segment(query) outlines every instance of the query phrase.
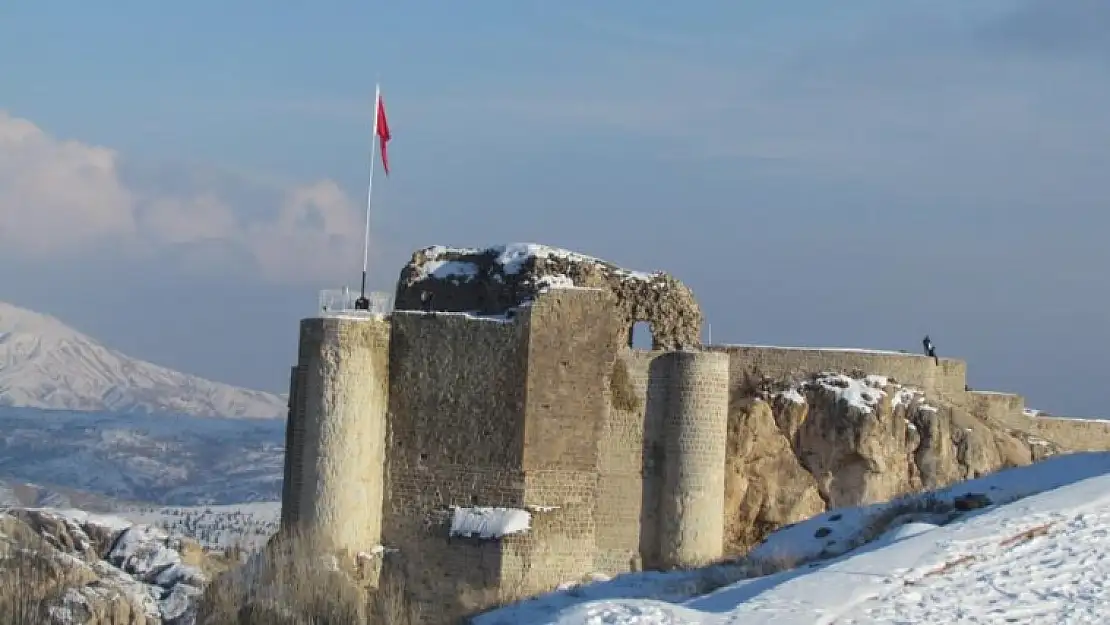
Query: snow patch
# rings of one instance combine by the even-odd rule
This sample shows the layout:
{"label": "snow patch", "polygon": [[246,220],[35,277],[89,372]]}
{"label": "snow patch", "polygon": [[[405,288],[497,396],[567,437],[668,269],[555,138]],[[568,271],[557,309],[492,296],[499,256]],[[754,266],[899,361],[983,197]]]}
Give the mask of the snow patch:
{"label": "snow patch", "polygon": [[[424,256],[427,260],[418,268],[417,281],[428,277],[445,278],[456,277],[469,281],[480,274],[480,268],[472,262],[456,260],[447,260],[447,256],[463,256],[487,254],[493,254],[495,263],[504,275],[518,275],[530,259],[542,260],[552,258],[584,263],[595,263],[603,266],[625,279],[651,280],[663,274],[641,272],[624,269],[598,258],[564,249],[533,243],[510,243],[486,248],[473,248],[451,247],[439,245],[429,247],[424,250]],[[559,288],[554,283],[551,288]]]}
{"label": "snow patch", "polygon": [[783,399],[796,404],[806,404],[807,402],[805,396],[796,388],[791,388],[779,394]]}
{"label": "snow patch", "polygon": [[198,568],[184,564],[178,551],[169,547],[171,541],[167,532],[155,527],[139,525],[128,528],[118,537],[107,557],[108,561],[144,582],[167,588],[180,583],[186,583],[199,586],[205,582],[205,576]]}
{"label": "snow patch", "polygon": [[844,374],[824,373],[815,379],[814,383],[822,388],[835,394],[837,399],[865,413],[870,413],[886,394],[882,389],[871,385],[867,379],[863,380],[856,379]]}
{"label": "snow patch", "polygon": [[570,277],[563,275],[550,275],[539,278],[536,282],[537,288],[541,290],[550,289],[567,289],[576,287],[575,283]]}
{"label": "snow patch", "polygon": [[131,527],[133,522],[119,516],[111,515],[96,514],[76,509],[29,508],[25,508],[29,511],[41,512],[65,519],[79,525],[91,525],[105,528],[113,532],[120,532]]}
{"label": "snow patch", "polygon": [[925,403],[925,393],[921,389],[900,385],[887,376],[871,374],[859,378],[840,373],[824,372],[811,379],[798,382],[785,390],[778,392],[777,396],[787,401],[798,404],[807,404],[806,392],[818,388],[835,394],[838,401],[842,401],[863,412],[870,414],[883,398],[890,395],[892,410],[901,407],[929,412],[936,412],[937,408]]}
{"label": "snow patch", "polygon": [[889,377],[875,374],[871,374],[864,377],[864,383],[870,387],[882,389],[891,384]]}
{"label": "snow patch", "polygon": [[474,263],[462,261],[440,261],[430,261],[423,266],[422,269],[425,276],[431,276],[439,279],[460,278],[464,281],[470,281],[479,275],[479,267]]}
{"label": "snow patch", "polygon": [[[514,275],[519,273],[529,258],[544,259],[554,257],[577,262],[599,263],[607,266],[611,264],[594,257],[563,249],[532,243],[512,243],[507,245],[497,246],[491,249],[498,253],[496,262],[501,266],[504,273]],[[627,277],[647,280],[659,274],[653,274],[622,269],[616,270]]]}
{"label": "snow patch", "polygon": [[499,538],[514,534],[524,533],[530,528],[531,514],[526,510],[513,508],[491,507],[454,507],[452,523],[450,531],[450,536],[475,537],[486,539]]}

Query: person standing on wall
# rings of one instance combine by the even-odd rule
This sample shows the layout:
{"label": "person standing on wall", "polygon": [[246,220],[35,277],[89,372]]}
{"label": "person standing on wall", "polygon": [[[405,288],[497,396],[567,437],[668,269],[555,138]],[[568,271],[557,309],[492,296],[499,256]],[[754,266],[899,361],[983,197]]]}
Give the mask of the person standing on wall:
{"label": "person standing on wall", "polygon": [[925,351],[925,355],[934,359],[935,363],[939,366],[939,359],[936,354],[935,347],[933,343],[928,335],[926,335],[923,340],[923,346]]}

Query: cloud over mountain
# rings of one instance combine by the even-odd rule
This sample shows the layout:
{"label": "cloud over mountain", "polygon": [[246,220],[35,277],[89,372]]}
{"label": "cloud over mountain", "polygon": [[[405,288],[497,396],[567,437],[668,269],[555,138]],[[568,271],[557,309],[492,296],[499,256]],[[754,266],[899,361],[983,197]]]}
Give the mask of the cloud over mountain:
{"label": "cloud over mountain", "polygon": [[24,261],[77,257],[92,250],[110,249],[148,259],[171,252],[179,260],[210,271],[242,273],[275,282],[311,282],[334,276],[338,269],[356,266],[361,246],[361,214],[335,182],[327,179],[295,185],[274,185],[250,207],[241,206],[221,186],[198,181],[172,189],[155,184],[138,185],[124,173],[120,155],[112,149],[54,137],[34,123],[0,110],[0,256]]}

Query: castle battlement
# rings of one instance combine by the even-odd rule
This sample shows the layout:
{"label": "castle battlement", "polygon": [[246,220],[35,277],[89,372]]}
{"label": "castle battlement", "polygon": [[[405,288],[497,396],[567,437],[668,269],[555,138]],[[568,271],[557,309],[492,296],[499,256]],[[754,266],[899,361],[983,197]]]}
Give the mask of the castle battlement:
{"label": "castle battlement", "polygon": [[732,383],[739,384],[744,376],[762,375],[777,379],[785,379],[822,371],[848,371],[879,372],[904,384],[916,386],[931,394],[942,395],[963,395],[967,382],[967,367],[965,361],[949,358],[941,358],[937,361],[923,355],[891,351],[843,348],[818,348],[744,345],[713,345],[706,349],[727,353],[732,364]]}

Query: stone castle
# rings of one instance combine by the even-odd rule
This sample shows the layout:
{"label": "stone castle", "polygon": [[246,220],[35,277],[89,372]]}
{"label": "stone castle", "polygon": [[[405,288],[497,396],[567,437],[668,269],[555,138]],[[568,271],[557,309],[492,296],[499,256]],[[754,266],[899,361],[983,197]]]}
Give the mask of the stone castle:
{"label": "stone castle", "polygon": [[[304,528],[383,573],[392,566],[404,576],[413,601],[445,622],[510,598],[545,591],[588,574],[699,566],[722,558],[725,539],[725,471],[731,394],[755,377],[782,378],[813,372],[859,370],[887,375],[963,406],[980,417],[1072,446],[1110,438],[1103,424],[1027,417],[1021,396],[967,391],[964,362],[895,352],[702,345],[702,314],[690,290],[668,274],[631,272],[590,257],[534,245],[511,245],[487,249],[426,248],[415,253],[400,275],[393,311],[327,311],[301,322],[298,363],[292,368],[282,511],[282,529]],[[652,349],[633,349],[630,334],[637,321],[651,324]]]}

